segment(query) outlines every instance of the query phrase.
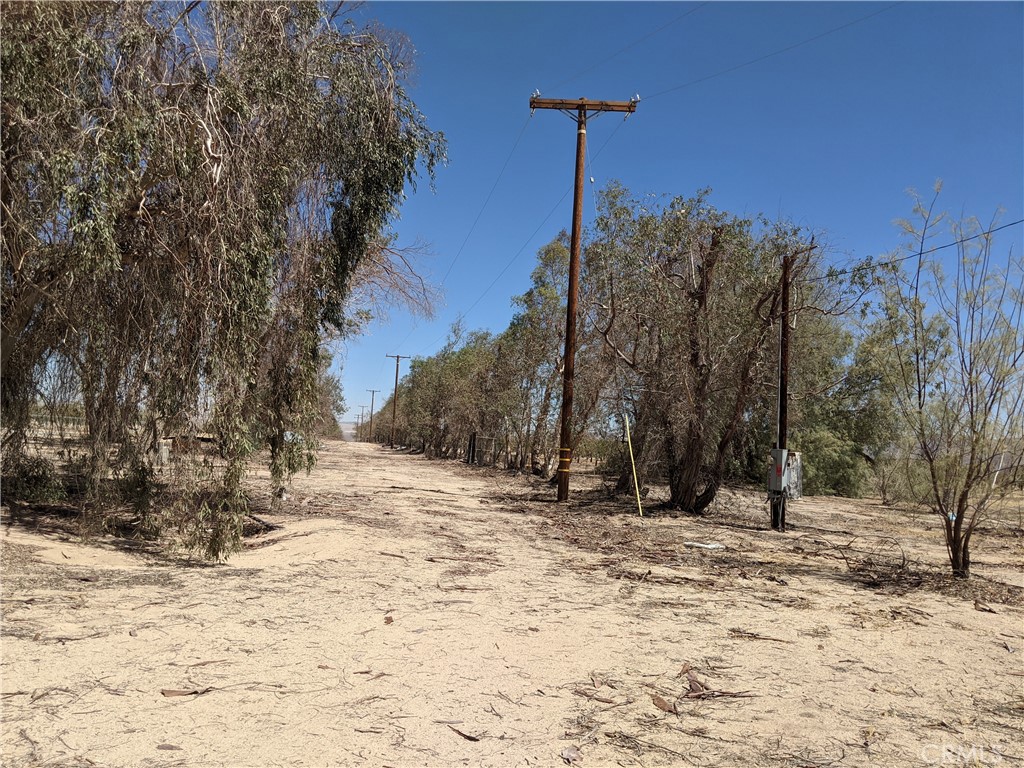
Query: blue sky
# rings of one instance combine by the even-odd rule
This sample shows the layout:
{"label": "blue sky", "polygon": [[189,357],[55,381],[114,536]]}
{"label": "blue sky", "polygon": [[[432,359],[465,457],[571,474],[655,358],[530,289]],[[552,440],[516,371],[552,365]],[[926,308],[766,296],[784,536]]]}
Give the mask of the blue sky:
{"label": "blue sky", "polygon": [[[467,327],[503,331],[512,315],[511,298],[527,289],[536,251],[570,225],[575,138],[572,120],[556,111],[538,111],[531,119],[527,101],[536,88],[546,97],[624,100],[641,95],[635,116],[605,114],[589,122],[590,175],[597,189],[615,178],[637,193],[676,196],[710,186],[714,205],[739,214],[781,216],[826,234],[835,264],[892,251],[901,240],[893,219],[910,215],[909,187],[927,193],[938,177],[945,182],[940,207],[988,219],[1002,206],[1002,223],[1024,219],[1024,3],[898,3],[378,2],[365,5],[353,17],[362,24],[372,20],[408,35],[417,52],[411,94],[434,128],[446,132],[450,164],[439,170],[434,193],[425,182],[409,197],[393,225],[401,244],[426,243],[431,253],[418,267],[437,284],[452,266],[435,320],[414,319],[399,309],[344,345],[339,363],[351,420],[378,388],[377,407],[393,387],[394,361],[385,354],[428,356],[441,348],[451,323],[462,315]],[[999,232],[998,248],[1021,253],[1024,225]],[[594,187],[587,185],[584,224],[594,216]]]}

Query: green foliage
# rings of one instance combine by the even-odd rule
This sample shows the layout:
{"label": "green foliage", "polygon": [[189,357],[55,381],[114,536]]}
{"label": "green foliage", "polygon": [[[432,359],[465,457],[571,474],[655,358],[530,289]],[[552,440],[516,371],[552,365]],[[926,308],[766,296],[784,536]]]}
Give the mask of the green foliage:
{"label": "green foliage", "polygon": [[1024,453],[1024,299],[1021,290],[1024,266],[1019,256],[997,257],[991,235],[978,236],[983,226],[975,219],[954,222],[951,229],[959,248],[954,275],[946,276],[938,264],[925,262],[923,250],[932,231],[945,217],[933,212],[941,185],[937,185],[930,205],[917,198],[914,210],[916,223],[904,222],[905,232],[913,239],[907,250],[917,256],[906,273],[901,265],[894,265],[879,277],[884,298],[871,331],[880,339],[874,347],[876,363],[884,387],[891,395],[901,432],[894,444],[904,450],[906,490],[915,502],[931,510],[941,523],[954,576],[969,577],[971,538],[993,503],[1010,491],[1014,479],[1021,476]]}
{"label": "green foliage", "polygon": [[182,495],[169,510],[169,518],[176,523],[181,544],[186,551],[196,553],[205,558],[216,561],[225,559],[239,549],[244,519],[248,511],[247,501],[241,492],[226,485],[213,489]]}
{"label": "green foliage", "polygon": [[867,467],[858,444],[831,431],[824,425],[795,432],[790,447],[802,453],[803,475],[803,493],[810,495],[833,495],[849,497],[861,497],[867,476]]}
{"label": "green foliage", "polygon": [[16,500],[26,502],[50,502],[61,501],[66,498],[66,492],[62,481],[53,463],[43,457],[16,453],[5,455],[3,464],[2,493],[4,501]]}
{"label": "green foliage", "polygon": [[807,274],[816,258],[803,241],[804,233],[786,224],[743,219],[711,207],[706,190],[691,199],[675,198],[666,203],[646,198],[632,198],[626,189],[614,186],[602,193],[599,218],[586,253],[598,287],[596,298],[602,335],[620,368],[618,377],[639,395],[632,400],[635,413],[638,471],[643,477],[655,466],[665,467],[672,505],[697,514],[709,507],[730,466],[730,459],[760,415],[754,408],[770,379],[780,295],[779,263],[783,254],[798,252],[795,275]]}
{"label": "green foliage", "polygon": [[[214,498],[189,493],[200,522],[184,523],[190,543],[219,557],[237,543],[244,462],[266,445],[275,482],[312,465],[323,416],[323,336],[351,331],[362,315],[346,316],[347,300],[368,258],[379,270],[379,246],[409,183],[445,160],[444,137],[430,129],[405,90],[401,40],[383,31],[358,30],[325,4],[237,2],[199,5],[30,2],[6,5],[0,60],[4,75],[3,148],[2,400],[6,446],[25,446],[35,399],[56,399],[46,384],[58,370],[71,382],[63,397],[81,404],[87,424],[88,482],[98,509],[103,481],[132,474],[151,451],[153,434],[215,433],[222,459],[205,479],[219,488]],[[282,440],[287,431],[304,436],[302,443]]]}

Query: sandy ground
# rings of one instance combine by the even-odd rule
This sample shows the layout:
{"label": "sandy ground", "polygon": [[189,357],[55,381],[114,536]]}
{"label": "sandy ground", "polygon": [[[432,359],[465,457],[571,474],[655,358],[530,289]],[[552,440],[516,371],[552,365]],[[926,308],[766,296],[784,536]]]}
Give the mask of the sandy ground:
{"label": "sandy ground", "polygon": [[[766,512],[753,495],[725,492],[713,518],[639,517],[591,492],[562,507],[549,503],[550,489],[533,481],[351,443],[331,443],[312,475],[296,479],[292,496],[272,519],[284,527],[258,538],[226,565],[202,566],[126,552],[104,539],[85,546],[55,531],[18,524],[6,512],[3,527],[2,761],[4,765],[201,766],[701,765],[708,766],[1024,765],[1024,609],[1024,540],[1000,531],[981,536],[970,587],[952,586],[941,575],[942,541],[926,520],[898,520],[875,503],[812,499],[793,505],[790,534],[765,531]],[[920,562],[900,570],[900,546]],[[721,544],[722,549],[703,549],[684,542]]]}

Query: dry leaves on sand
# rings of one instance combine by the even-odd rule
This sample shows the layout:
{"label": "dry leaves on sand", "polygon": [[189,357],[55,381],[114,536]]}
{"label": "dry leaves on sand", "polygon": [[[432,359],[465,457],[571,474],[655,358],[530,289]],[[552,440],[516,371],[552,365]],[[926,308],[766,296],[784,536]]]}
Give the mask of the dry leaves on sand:
{"label": "dry leaves on sand", "polygon": [[659,709],[667,713],[678,714],[676,707],[674,703],[670,703],[658,694],[652,694],[652,703]]}

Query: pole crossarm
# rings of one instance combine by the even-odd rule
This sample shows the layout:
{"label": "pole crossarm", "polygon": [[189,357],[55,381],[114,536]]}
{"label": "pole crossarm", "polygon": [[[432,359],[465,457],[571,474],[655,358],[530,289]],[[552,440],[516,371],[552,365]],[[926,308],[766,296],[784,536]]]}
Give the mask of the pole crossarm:
{"label": "pole crossarm", "polygon": [[614,112],[635,113],[638,102],[632,100],[628,101],[615,101],[593,100],[582,98],[574,100],[533,97],[529,100],[531,110],[540,109],[553,109],[567,111],[577,111],[581,109],[594,112]]}

